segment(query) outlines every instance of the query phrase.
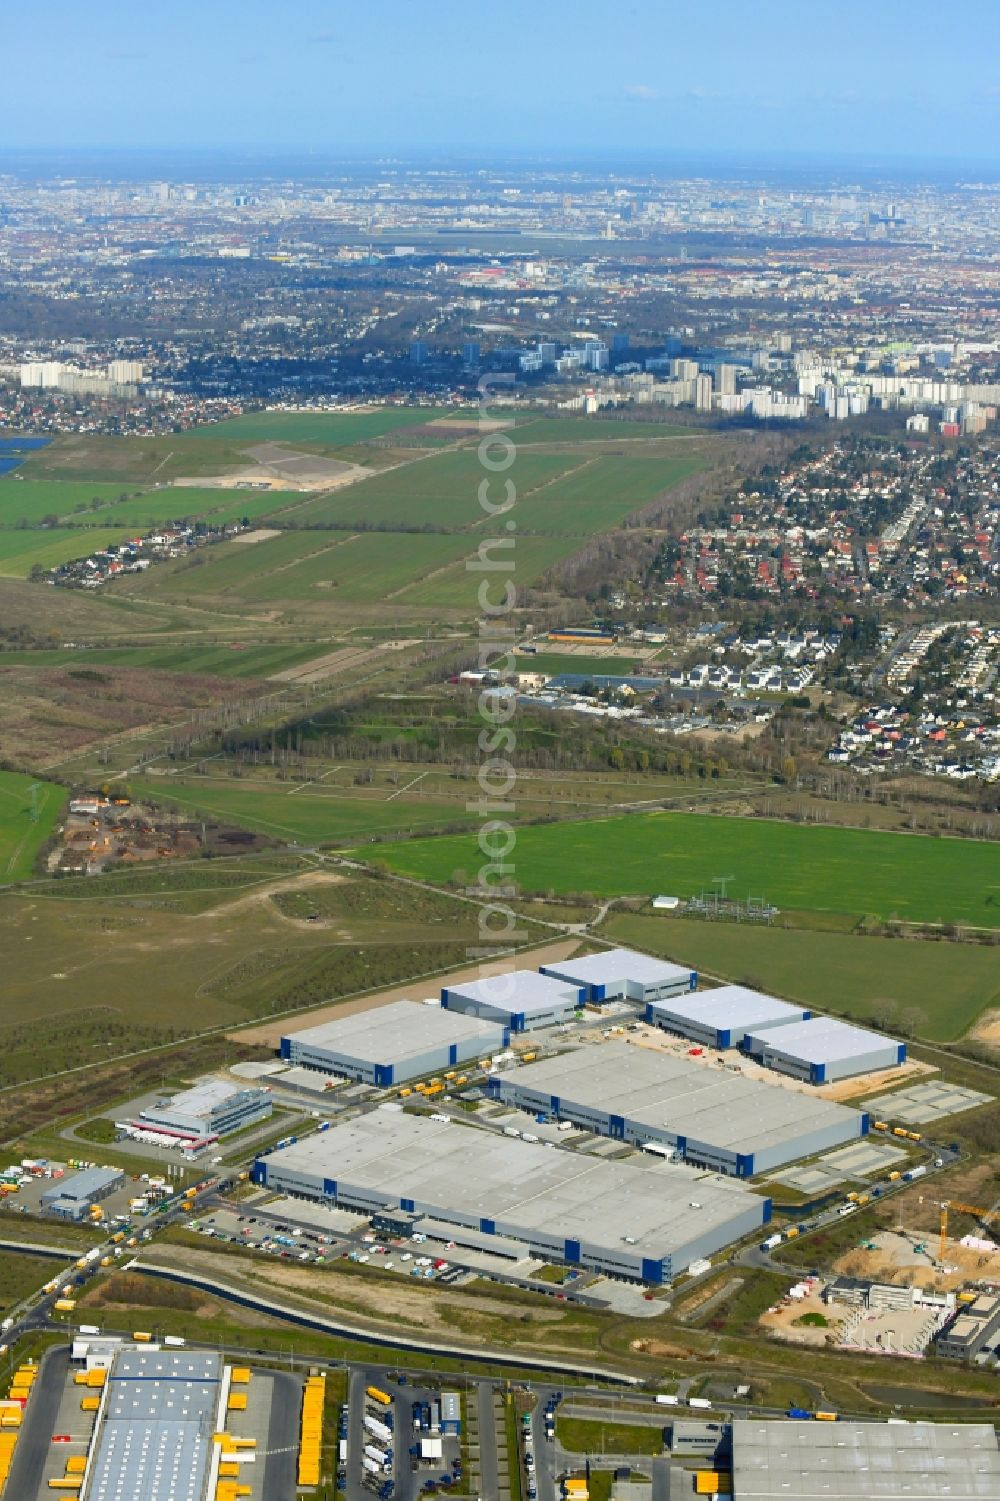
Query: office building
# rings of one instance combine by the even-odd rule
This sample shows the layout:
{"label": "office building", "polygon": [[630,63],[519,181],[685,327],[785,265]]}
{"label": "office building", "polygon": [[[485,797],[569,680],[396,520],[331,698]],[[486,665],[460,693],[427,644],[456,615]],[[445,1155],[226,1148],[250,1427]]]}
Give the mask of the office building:
{"label": "office building", "polygon": [[140,1111],[138,1127],[181,1139],[202,1142],[224,1136],[270,1116],[272,1112],[271,1094],[268,1090],[255,1086],[238,1086],[221,1079],[209,1079]]}
{"label": "office building", "polygon": [[996,1343],[1000,1328],[1000,1296],[993,1294],[979,1294],[973,1303],[962,1306],[957,1316],[939,1335],[935,1345],[936,1353],[942,1358],[971,1362],[985,1347]]}
{"label": "office building", "polygon": [[463,1065],[507,1046],[511,1030],[501,1022],[483,1019],[439,1006],[404,1000],[351,1016],[341,1017],[281,1038],[280,1055],[292,1063],[341,1075],[383,1088]]}
{"label": "office building", "polygon": [[624,1042],[612,1042],[552,1056],[489,1080],[489,1095],[513,1107],[573,1122],[580,1127],[633,1145],[665,1147],[688,1161],[729,1175],[748,1177],[858,1138],[868,1131],[869,1118],[856,1110],[722,1069]]}

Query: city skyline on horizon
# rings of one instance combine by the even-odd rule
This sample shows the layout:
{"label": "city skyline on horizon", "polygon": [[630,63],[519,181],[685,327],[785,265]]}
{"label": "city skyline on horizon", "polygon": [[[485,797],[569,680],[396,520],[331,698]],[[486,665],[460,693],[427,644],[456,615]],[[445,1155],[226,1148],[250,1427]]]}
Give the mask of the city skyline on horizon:
{"label": "city skyline on horizon", "polygon": [[604,8],[556,0],[543,10],[515,0],[476,25],[454,0],[440,0],[431,15],[410,10],[395,0],[374,0],[361,12],[348,13],[324,0],[304,0],[290,20],[260,0],[221,0],[208,10],[180,0],[167,15],[138,13],[120,0],[107,0],[96,16],[57,0],[44,16],[21,11],[7,19],[8,54],[16,60],[0,100],[0,151],[144,150],[387,152],[614,158],[622,156],[761,161],[980,165],[998,160],[986,145],[1000,128],[1000,95],[992,60],[1000,51],[1000,10],[981,0],[968,7],[965,28],[942,49],[928,49],[925,38],[941,17],[928,0],[887,0],[874,11],[857,0],[843,0],[835,25],[784,0],[749,11],[734,0],[720,0],[707,43],[703,17],[682,7],[633,0],[609,28]]}

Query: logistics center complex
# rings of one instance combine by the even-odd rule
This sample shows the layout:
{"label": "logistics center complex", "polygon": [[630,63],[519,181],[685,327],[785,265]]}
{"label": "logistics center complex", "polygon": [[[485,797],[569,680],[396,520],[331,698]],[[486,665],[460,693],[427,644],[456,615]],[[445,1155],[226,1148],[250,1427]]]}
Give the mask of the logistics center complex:
{"label": "logistics center complex", "polygon": [[[807,1086],[901,1063],[906,1050],[892,1039],[811,1014],[801,1007],[735,984],[699,991],[696,971],[624,949],[550,963],[542,973],[525,970],[445,985],[438,1002],[401,1001],[288,1035],[281,1040],[282,1059],[383,1090],[438,1072],[426,1090],[448,1104],[448,1092],[467,1084],[460,1070],[480,1060],[471,1112],[454,1121],[439,1110],[428,1119],[420,1095],[403,1086],[399,1100],[371,1098],[358,1117],[260,1154],[253,1180],[272,1191],[368,1214],[393,1215],[412,1228],[423,1218],[445,1228],[456,1243],[514,1261],[527,1253],[638,1281],[659,1284],[769,1222],[770,1200],[739,1182],[857,1140],[869,1131],[870,1117]],[[523,1133],[512,1124],[514,1111],[528,1112],[543,1124]],[[687,1038],[699,1045],[678,1054],[656,1032]],[[748,1077],[760,1063],[795,1082]],[[613,1038],[616,1033],[649,1029],[645,1042]],[[755,1062],[731,1062],[734,1048]],[[603,1028],[605,1041],[585,1026]]]}

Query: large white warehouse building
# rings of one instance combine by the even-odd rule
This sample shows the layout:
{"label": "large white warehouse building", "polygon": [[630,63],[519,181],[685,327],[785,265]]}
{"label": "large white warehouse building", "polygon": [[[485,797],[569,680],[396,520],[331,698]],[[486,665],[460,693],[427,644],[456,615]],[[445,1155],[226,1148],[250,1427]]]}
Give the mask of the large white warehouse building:
{"label": "large white warehouse building", "polygon": [[540,973],[582,987],[588,1002],[599,1003],[615,999],[628,999],[646,1004],[696,989],[698,981],[697,971],[623,947],[590,955],[541,966]]}
{"label": "large white warehouse building", "polygon": [[280,1053],[287,1061],[386,1088],[395,1084],[464,1064],[508,1045],[510,1030],[501,1023],[442,1009],[439,1005],[404,1000],[368,1011],[344,1017],[296,1032],[281,1039]]}
{"label": "large white warehouse building", "polygon": [[645,1047],[615,1042],[579,1048],[523,1066],[512,1073],[489,1079],[490,1096],[527,1112],[551,1114],[587,1129],[638,1146],[652,1144],[670,1147],[687,1160],[735,1176],[748,1177],[864,1136],[869,1128],[869,1116],[844,1106]]}
{"label": "large white warehouse building", "polygon": [[369,1214],[397,1209],[522,1244],[526,1253],[652,1284],[668,1282],[700,1257],[709,1256],[744,1235],[755,1233],[770,1219],[771,1202],[738,1185],[681,1165],[615,1163],[384,1108],[260,1157],[253,1168],[254,1181],[278,1193],[321,1201]]}
{"label": "large white warehouse building", "polygon": [[498,974],[476,981],[457,983],[441,990],[441,1006],[447,1010],[501,1023],[515,1034],[571,1020],[585,998],[584,987],[529,970],[517,970]]}
{"label": "large white warehouse building", "polygon": [[724,985],[716,989],[647,1004],[645,1021],[686,1037],[707,1047],[722,1049],[741,1046],[748,1032],[761,1027],[777,1027],[808,1019],[810,1011],[754,990],[737,985]]}
{"label": "large white warehouse building", "polygon": [[831,1018],[817,1017],[791,1025],[758,1029],[746,1036],[744,1050],[765,1065],[790,1076],[816,1085],[897,1066],[906,1060],[906,1045],[884,1035]]}

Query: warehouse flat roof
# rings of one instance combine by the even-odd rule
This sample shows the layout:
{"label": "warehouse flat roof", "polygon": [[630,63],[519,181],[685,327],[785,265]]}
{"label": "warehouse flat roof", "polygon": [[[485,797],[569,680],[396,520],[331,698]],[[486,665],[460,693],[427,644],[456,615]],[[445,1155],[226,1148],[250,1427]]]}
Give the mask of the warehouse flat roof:
{"label": "warehouse flat roof", "polygon": [[639,1126],[648,1125],[744,1155],[785,1143],[792,1143],[803,1134],[840,1122],[859,1121],[858,1111],[773,1084],[623,1042],[612,1042],[583,1047],[523,1066],[503,1078],[503,1083],[558,1097],[563,1107],[570,1103],[624,1117]]}
{"label": "warehouse flat roof", "polygon": [[754,1042],[762,1041],[784,1053],[806,1062],[818,1064],[852,1058],[887,1046],[897,1047],[896,1041],[886,1035],[851,1025],[833,1018],[817,1017],[779,1027],[772,1033],[765,1028],[753,1032]]}
{"label": "warehouse flat roof", "polygon": [[123,1176],[123,1170],[116,1168],[93,1167],[79,1172],[67,1180],[54,1182],[52,1186],[43,1197],[51,1196],[71,1200],[82,1200],[114,1183]]}
{"label": "warehouse flat roof", "polygon": [[567,981],[554,978],[532,970],[517,970],[486,977],[478,981],[459,983],[444,988],[450,993],[513,1014],[546,1011],[562,1002],[578,1002],[580,988]]}
{"label": "warehouse flat roof", "polygon": [[141,1497],[143,1501],[205,1501],[212,1443],[223,1368],[221,1355],[211,1352],[143,1349],[122,1351],[116,1359],[108,1383],[108,1393],[87,1491],[88,1501],[118,1501]]}
{"label": "warehouse flat roof", "polygon": [[509,1138],[467,1126],[380,1109],[269,1154],[264,1163],[347,1185],[366,1186],[395,1199],[405,1198],[433,1206],[446,1218],[448,1212],[502,1222],[506,1227],[607,1245],[621,1245],[628,1236],[627,1253],[661,1258],[753,1207],[764,1208],[762,1199],[730,1180],[682,1165],[617,1163]]}
{"label": "warehouse flat roof", "polygon": [[651,1003],[654,1015],[660,1011],[666,1016],[675,1016],[722,1030],[738,1027],[745,1028],[779,1022],[783,1018],[804,1018],[806,1009],[757,991],[737,985],[725,985],[713,990],[687,994]]}
{"label": "warehouse flat roof", "polygon": [[918,1422],[892,1425],[879,1423],[734,1420],[733,1425],[733,1501],[814,1501],[956,1501],[994,1501],[1000,1493],[1000,1450],[992,1425]]}
{"label": "warehouse flat roof", "polygon": [[386,1064],[405,1061],[437,1046],[480,1039],[489,1044],[496,1041],[499,1024],[409,1000],[402,1000],[370,1011],[341,1018],[290,1034],[292,1040],[298,1043],[361,1059],[370,1059]]}
{"label": "warehouse flat roof", "polygon": [[692,972],[691,966],[683,966],[626,948],[616,948],[591,955],[554,962],[545,968],[568,978],[581,985],[606,984],[625,979],[646,984],[657,984],[667,980],[689,977]]}

